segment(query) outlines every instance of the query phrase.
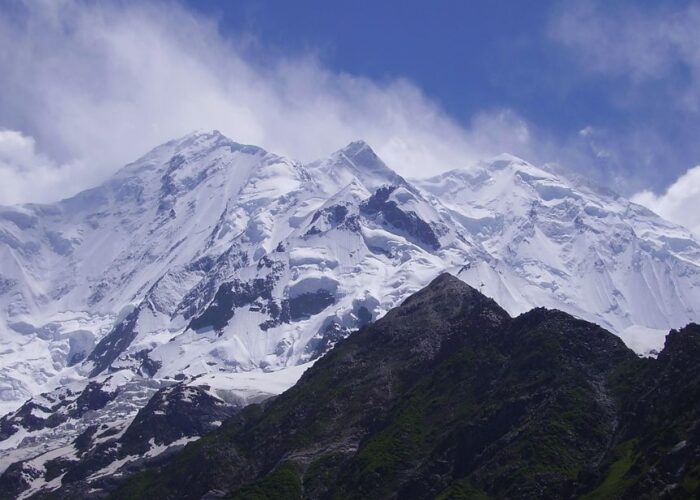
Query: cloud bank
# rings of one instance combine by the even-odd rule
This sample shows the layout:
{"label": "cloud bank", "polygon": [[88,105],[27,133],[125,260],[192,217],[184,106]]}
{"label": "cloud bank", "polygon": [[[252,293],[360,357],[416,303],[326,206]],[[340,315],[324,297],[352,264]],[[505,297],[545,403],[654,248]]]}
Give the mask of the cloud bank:
{"label": "cloud bank", "polygon": [[37,151],[34,139],[14,130],[0,130],[0,204],[24,201],[35,201],[45,192],[46,194],[72,192],[77,179],[85,173],[81,164],[76,162],[68,162],[60,165]]}
{"label": "cloud bank", "polygon": [[0,188],[0,204],[56,200],[90,186],[160,143],[198,129],[217,129],[234,139],[306,161],[322,157],[356,139],[366,139],[391,166],[406,176],[434,173],[506,151],[521,153],[528,149],[532,140],[528,124],[510,110],[488,110],[475,116],[469,126],[461,126],[410,82],[400,79],[379,83],[363,77],[328,71],[311,55],[258,59],[247,57],[250,40],[224,38],[213,20],[199,16],[176,4],[86,3],[63,0],[15,3],[11,13],[0,18],[0,75],[0,127],[5,127],[0,154],[13,156],[0,164],[4,187]]}
{"label": "cloud bank", "polygon": [[648,190],[643,191],[634,195],[632,201],[644,205],[663,217],[682,225],[689,229],[700,239],[700,165],[690,169],[670,186],[664,193],[658,195]]}
{"label": "cloud bank", "polygon": [[[596,177],[626,193],[641,191],[634,198],[679,224],[694,225],[682,215],[692,210],[667,208],[681,204],[676,188],[658,196],[645,189],[661,157],[673,159],[674,149],[651,128],[639,122],[627,133],[583,124],[580,133],[556,140],[509,109],[485,109],[473,116],[470,123],[459,123],[411,82],[404,79],[380,81],[329,70],[312,54],[273,56],[255,53],[256,40],[248,35],[222,35],[215,19],[204,17],[176,3],[140,2],[99,3],[76,0],[9,1],[0,21],[0,204],[55,201],[101,182],[121,166],[139,157],[156,145],[198,129],[217,129],[235,140],[305,161],[320,158],[356,139],[366,139],[389,165],[405,176],[423,176],[471,164],[477,160],[507,151],[538,163],[555,162]],[[645,13],[630,7],[609,12],[596,3],[579,3],[553,17],[550,38],[568,49],[586,73],[628,80],[630,89],[665,81],[668,101],[685,114],[700,102],[700,51],[693,27],[700,23],[700,7]],[[687,186],[698,179],[690,171],[673,185]],[[678,83],[675,76],[680,64],[686,79]],[[638,185],[631,176],[620,177],[633,169]],[[700,122],[690,118],[690,127]]]}

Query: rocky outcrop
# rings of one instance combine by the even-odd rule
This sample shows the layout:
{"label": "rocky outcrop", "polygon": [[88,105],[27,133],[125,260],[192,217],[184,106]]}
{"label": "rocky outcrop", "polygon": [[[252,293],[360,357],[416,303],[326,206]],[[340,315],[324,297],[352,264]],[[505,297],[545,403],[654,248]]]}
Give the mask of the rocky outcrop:
{"label": "rocky outcrop", "polygon": [[274,400],[244,409],[212,434],[191,445],[164,468],[142,474],[120,487],[114,498],[200,498],[217,494],[233,498],[269,498],[284,491],[288,498],[569,498],[587,495],[597,498],[687,497],[698,493],[698,407],[700,326],[694,325],[670,334],[658,360],[639,358],[609,331],[559,311],[536,309],[513,319],[493,301],[450,275],[443,275],[381,319],[344,339],[305,373],[296,386]]}

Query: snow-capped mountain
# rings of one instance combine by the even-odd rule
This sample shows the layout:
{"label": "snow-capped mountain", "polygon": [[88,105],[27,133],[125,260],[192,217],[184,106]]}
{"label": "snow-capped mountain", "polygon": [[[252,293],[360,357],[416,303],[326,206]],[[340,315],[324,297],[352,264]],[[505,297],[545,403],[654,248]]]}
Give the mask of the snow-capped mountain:
{"label": "snow-capped mountain", "polygon": [[[206,381],[212,395],[226,401],[242,379],[230,376],[250,371],[269,372],[311,363],[351,331],[382,315],[445,270],[454,273],[516,314],[537,306],[555,307],[609,328],[640,354],[659,350],[667,330],[700,318],[700,247],[689,232],[618,196],[508,156],[427,179],[408,181],[393,171],[364,142],[354,142],[324,160],[306,165],[229,139],[217,132],[193,134],[164,144],[123,169],[102,185],[56,204],[0,208],[0,411],[14,411],[27,399],[46,392],[37,408],[27,405],[5,417],[0,450],[46,442],[47,429],[83,432],[82,416],[61,409],[63,417],[46,424],[57,403],[48,401],[57,387],[69,388],[72,399],[97,383],[104,394],[91,416],[117,404],[121,387],[144,387],[143,400],[166,385]],[[294,382],[285,382],[267,391],[254,383],[240,386],[238,398],[251,393],[270,394]],[[121,415],[125,427],[138,408],[137,404]],[[45,423],[27,424],[29,414]]]}
{"label": "snow-capped mountain", "polygon": [[383,164],[365,143],[353,143],[327,160],[305,166],[254,147],[239,145],[217,133],[197,134],[161,146],[125,168],[104,185],[57,204],[4,208],[1,214],[2,260],[3,353],[0,358],[3,381],[1,398],[14,406],[29,396],[74,379],[95,376],[109,368],[129,368],[138,373],[157,378],[195,375],[208,372],[277,368],[313,359],[343,332],[373,318],[431,278],[444,264],[446,250],[472,258],[472,247],[453,221],[444,218],[417,190]]}
{"label": "snow-capped mountain", "polygon": [[470,283],[484,282],[484,290],[512,314],[525,312],[536,305],[560,309],[603,326],[621,337],[629,347],[640,353],[660,350],[669,327],[677,327],[698,319],[700,291],[700,247],[687,230],[662,219],[647,209],[600,187],[568,179],[509,155],[503,155],[497,159],[462,170],[454,170],[433,178],[416,181],[419,187],[432,195],[431,201],[443,207],[491,257],[464,270],[459,277]]}

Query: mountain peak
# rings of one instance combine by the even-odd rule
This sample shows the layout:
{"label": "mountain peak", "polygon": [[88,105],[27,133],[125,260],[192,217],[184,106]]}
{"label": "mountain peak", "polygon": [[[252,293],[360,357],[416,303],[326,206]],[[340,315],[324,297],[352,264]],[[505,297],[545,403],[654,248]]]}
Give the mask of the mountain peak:
{"label": "mountain peak", "polygon": [[156,172],[159,176],[164,169],[176,169],[191,161],[195,162],[208,155],[217,154],[221,152],[239,153],[249,155],[266,155],[267,151],[257,146],[237,143],[217,130],[197,130],[164,143],[154,148],[134,162],[127,165],[118,171],[115,176],[117,179],[150,172]]}
{"label": "mountain peak", "polygon": [[346,146],[333,154],[331,157],[344,158],[354,166],[358,168],[384,168],[389,169],[368,144],[362,140],[358,140],[350,143]]}
{"label": "mountain peak", "polygon": [[433,279],[427,286],[410,296],[397,308],[389,312],[385,318],[379,321],[391,321],[394,316],[405,316],[413,318],[411,324],[418,324],[424,321],[450,321],[471,316],[473,313],[488,316],[490,324],[500,324],[510,319],[508,313],[500,307],[497,303],[466,283],[451,274],[445,272]]}
{"label": "mountain peak", "polygon": [[666,362],[671,359],[682,360],[682,365],[688,368],[697,364],[697,358],[700,353],[700,324],[695,323],[691,323],[678,330],[674,329],[670,331],[665,340],[664,348],[659,356],[659,360]]}
{"label": "mountain peak", "polygon": [[258,146],[240,143],[233,140],[220,132],[219,130],[214,129],[212,130],[197,130],[180,138],[165,144],[171,144],[173,141],[177,146],[178,150],[204,151],[214,149],[220,147],[228,147],[233,151],[237,150],[245,153],[254,154],[266,151]]}
{"label": "mountain peak", "polygon": [[351,142],[347,145],[338,151],[341,152],[345,155],[350,158],[354,158],[358,156],[363,154],[372,155],[378,159],[376,154],[368,143],[363,140],[357,140]]}
{"label": "mountain peak", "polygon": [[373,189],[383,184],[391,184],[398,185],[407,183],[404,179],[384,163],[383,161],[365,141],[360,140],[352,142],[332,155],[332,158],[351,167],[356,173],[362,182],[369,185],[367,186]]}
{"label": "mountain peak", "polygon": [[474,289],[472,287],[461,280],[455,276],[448,272],[442,272],[427,285],[430,286],[441,286],[444,284],[448,284],[463,285],[470,289]]}
{"label": "mountain peak", "polygon": [[447,289],[461,293],[479,293],[478,291],[457,277],[448,272],[443,272],[431,281],[424,289],[442,290]]}
{"label": "mountain peak", "polygon": [[484,168],[490,171],[496,171],[509,169],[515,171],[523,171],[537,172],[541,174],[552,175],[545,167],[537,166],[517,156],[507,153],[503,153],[488,159],[477,162],[477,166]]}
{"label": "mountain peak", "polygon": [[403,185],[407,182],[399,175],[384,163],[371,147],[365,141],[360,140],[352,142],[331,154],[329,158],[309,164],[307,168],[321,174],[327,186],[331,186],[337,191],[356,180],[369,191],[374,191],[381,186],[390,185]]}
{"label": "mountain peak", "polygon": [[510,153],[501,153],[487,160],[487,163],[500,162],[517,163],[524,164],[530,164],[522,158]]}
{"label": "mountain peak", "polygon": [[436,277],[424,288],[408,298],[404,301],[404,305],[408,304],[412,302],[430,300],[443,300],[449,297],[459,297],[465,299],[465,302],[476,302],[482,299],[490,300],[474,288],[455,276],[447,272],[443,272]]}

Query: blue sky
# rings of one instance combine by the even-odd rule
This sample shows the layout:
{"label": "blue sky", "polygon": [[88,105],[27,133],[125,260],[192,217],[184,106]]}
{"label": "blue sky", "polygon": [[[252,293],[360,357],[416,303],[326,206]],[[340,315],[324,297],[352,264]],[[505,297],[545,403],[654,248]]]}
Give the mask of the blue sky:
{"label": "blue sky", "polygon": [[234,37],[246,32],[257,39],[250,57],[263,60],[270,55],[313,52],[332,70],[367,76],[378,81],[402,77],[410,79],[448,113],[465,123],[484,109],[511,108],[535,127],[563,142],[588,127],[598,132],[598,140],[608,148],[643,128],[665,145],[663,149],[652,143],[647,151],[629,151],[640,144],[620,147],[618,160],[600,158],[591,167],[604,179],[608,168],[636,187],[650,185],[659,190],[673,181],[690,166],[700,162],[700,141],[696,141],[698,112],[668,106],[673,94],[693,83],[688,65],[681,59],[647,80],[638,81],[629,73],[591,71],[581,61],[581,54],[562,41],[556,32],[561,18],[569,12],[595,8],[596,22],[639,23],[634,17],[645,16],[660,23],[692,6],[690,1],[657,1],[617,2],[612,6],[595,2],[519,1],[457,1],[453,0],[386,2],[363,0],[351,2],[304,1],[296,2],[261,0],[227,2],[210,0],[189,2],[190,7],[220,20],[220,30]]}
{"label": "blue sky", "polygon": [[[540,117],[562,115],[552,112],[553,104],[542,99],[553,86],[547,79],[563,67],[565,60],[543,49],[543,35],[551,2],[538,2],[535,9],[522,2],[491,1],[487,2],[444,1],[430,2],[377,2],[361,0],[354,2],[280,2],[260,1],[225,3],[213,1],[189,2],[192,7],[220,18],[222,31],[233,33],[249,32],[255,35],[260,43],[260,53],[280,51],[287,53],[316,52],[323,62],[335,70],[370,76],[378,80],[405,77],[415,82],[429,95],[437,99],[456,116],[465,120],[486,106],[518,107]],[[557,78],[559,88],[565,78]]]}
{"label": "blue sky", "polygon": [[[554,3],[550,1],[535,2],[534,7],[528,3],[498,0],[486,2],[440,1],[376,2],[361,0],[354,2],[329,2],[317,1],[295,2],[256,1],[225,3],[214,1],[191,1],[192,7],[219,18],[223,32],[234,33],[248,32],[255,35],[260,43],[259,54],[280,51],[301,53],[311,51],[317,53],[323,62],[335,70],[365,75],[378,80],[405,77],[416,83],[458,118],[467,121],[471,115],[487,106],[513,107],[536,118],[571,127],[572,120],[556,110],[560,104],[569,104],[584,123],[597,112],[571,98],[571,79],[566,76],[572,69],[560,47],[547,42],[545,31]],[[582,85],[579,91],[595,94],[595,89]],[[598,95],[588,99],[593,103],[602,96]]]}
{"label": "blue sky", "polygon": [[700,195],[700,142],[696,139],[700,128],[700,3],[685,1],[478,1],[256,1],[173,0],[96,2],[88,0],[0,0],[0,145],[0,204],[28,201],[50,201],[94,185],[157,144],[195,129],[218,129],[232,138],[306,161],[321,157],[358,138],[367,140],[391,167],[410,177],[466,167],[480,159],[507,151],[539,164],[558,164],[605,184],[676,221],[700,229],[697,200]]}

